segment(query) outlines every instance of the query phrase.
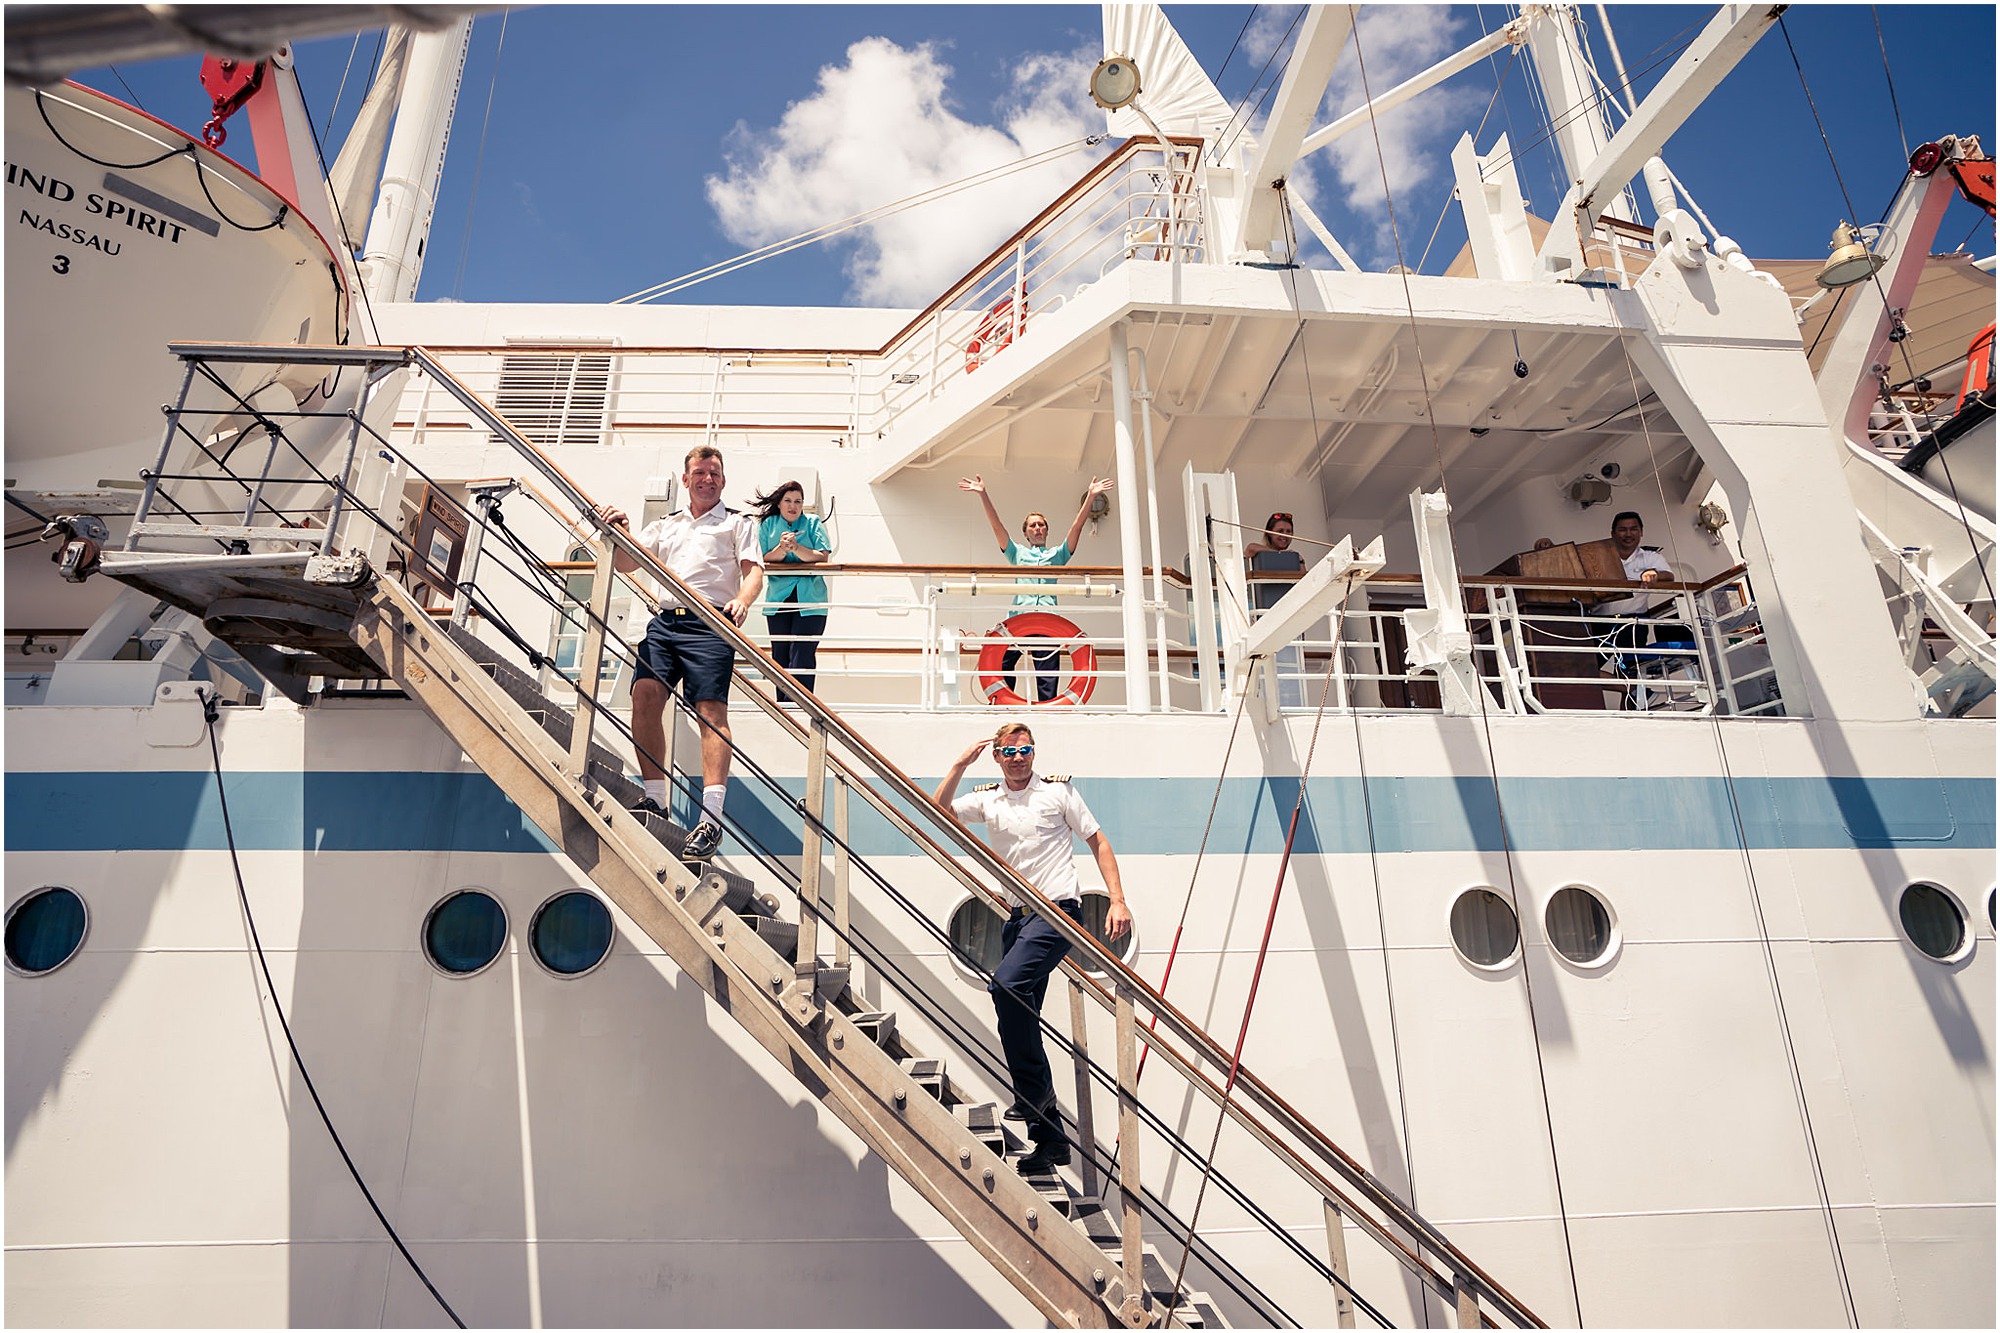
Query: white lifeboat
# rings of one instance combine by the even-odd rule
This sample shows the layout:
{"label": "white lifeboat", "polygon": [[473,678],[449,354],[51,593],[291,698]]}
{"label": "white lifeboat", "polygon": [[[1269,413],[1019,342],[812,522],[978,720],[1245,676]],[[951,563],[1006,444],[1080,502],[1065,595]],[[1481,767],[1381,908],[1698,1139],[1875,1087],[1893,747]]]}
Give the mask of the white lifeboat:
{"label": "white lifeboat", "polygon": [[[243,166],[130,105],[67,82],[51,89],[8,88],[5,95],[7,233],[5,446],[11,487],[59,490],[134,479],[155,464],[164,434],[163,405],[175,401],[184,370],[166,350],[170,341],[335,344],[346,339],[350,298],[346,276],[332,246],[293,204]],[[247,397],[307,399],[322,381],[316,368],[243,368],[232,388]]]}

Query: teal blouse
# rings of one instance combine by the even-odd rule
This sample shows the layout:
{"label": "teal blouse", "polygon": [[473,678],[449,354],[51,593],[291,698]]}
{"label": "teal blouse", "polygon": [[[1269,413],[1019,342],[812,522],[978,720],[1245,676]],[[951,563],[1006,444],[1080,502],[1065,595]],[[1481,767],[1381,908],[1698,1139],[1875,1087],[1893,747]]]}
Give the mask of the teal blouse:
{"label": "teal blouse", "polygon": [[[774,574],[768,574],[765,613],[768,617],[785,608],[782,603],[819,604],[818,613],[823,614],[827,591],[824,578],[817,575]],[[759,527],[759,545],[768,559],[787,531],[796,532],[798,547],[830,552],[831,544],[819,520],[810,514],[802,514],[796,522],[789,523],[779,514],[761,520]],[[787,556],[784,563],[803,565],[797,556]]]}

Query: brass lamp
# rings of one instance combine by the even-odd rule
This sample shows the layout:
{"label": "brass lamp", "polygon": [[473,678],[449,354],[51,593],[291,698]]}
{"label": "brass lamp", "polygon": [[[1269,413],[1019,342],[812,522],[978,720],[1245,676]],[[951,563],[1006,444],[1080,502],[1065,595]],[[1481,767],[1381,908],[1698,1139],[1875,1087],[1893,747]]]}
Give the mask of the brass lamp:
{"label": "brass lamp", "polygon": [[1854,228],[1844,220],[1834,230],[1830,244],[1831,255],[1815,278],[1822,288],[1837,289],[1869,280],[1886,261],[1884,257],[1872,253]]}

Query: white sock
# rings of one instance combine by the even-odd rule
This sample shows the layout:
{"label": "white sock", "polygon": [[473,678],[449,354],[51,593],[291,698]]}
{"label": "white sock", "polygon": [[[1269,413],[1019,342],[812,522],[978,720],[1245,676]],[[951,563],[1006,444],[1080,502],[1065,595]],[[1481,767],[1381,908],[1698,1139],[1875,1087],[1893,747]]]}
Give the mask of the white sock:
{"label": "white sock", "polygon": [[668,798],[667,791],[667,782],[665,778],[654,780],[643,780],[644,796],[663,808],[665,807]]}
{"label": "white sock", "polygon": [[703,787],[702,806],[705,814],[719,824],[723,813],[726,786],[721,785]]}

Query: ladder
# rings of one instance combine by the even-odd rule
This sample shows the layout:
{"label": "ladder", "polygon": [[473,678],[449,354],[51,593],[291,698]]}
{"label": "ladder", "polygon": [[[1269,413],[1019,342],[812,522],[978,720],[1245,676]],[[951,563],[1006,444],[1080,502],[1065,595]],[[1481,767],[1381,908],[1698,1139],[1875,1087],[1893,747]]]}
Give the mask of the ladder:
{"label": "ladder", "polygon": [[[212,360],[365,367],[341,411],[301,412],[297,424],[263,407],[254,420],[275,438],[335,423],[318,457],[293,444],[328,490],[318,519],[263,523],[256,497],[311,488],[305,476],[228,478],[250,496],[243,523],[220,531],[153,518],[157,481],[151,479],[126,548],[75,562],[189,610],[216,636],[249,653],[279,689],[303,697],[306,676],[383,678],[415,699],[528,818],[696,984],[927,1201],[1054,1325],[1208,1327],[1223,1323],[1223,1302],[1182,1285],[1189,1271],[1226,1286],[1256,1321],[1353,1324],[1358,1303],[1345,1253],[1349,1226],[1378,1244],[1466,1326],[1543,1327],[1535,1315],[1163,997],[933,804],[912,780],[685,588],[682,599],[800,705],[795,715],[755,688],[742,691],[805,756],[805,798],[794,803],[803,841],[796,884],[760,885],[720,864],[682,859],[685,832],[665,819],[632,814],[640,793],[604,728],[617,722],[597,701],[617,550],[633,555],[664,586],[678,585],[621,531],[602,530],[573,700],[557,700],[488,640],[429,611],[395,575],[415,554],[398,530],[380,465],[415,467],[371,421],[367,394],[392,365],[426,373],[520,456],[580,522],[592,503],[557,467],[423,349],[175,346],[189,373],[154,478],[175,478],[218,466],[198,417],[246,410],[219,375],[220,402],[190,399],[197,370]],[[852,985],[854,953],[870,943],[849,921],[846,796],[859,797],[950,878],[989,901],[1032,900],[1073,945],[1063,969],[1071,1014],[1080,1189],[1057,1177],[1023,1178],[1008,1159],[1024,1146],[1009,1134],[998,1106],[917,1045],[895,1013],[867,1006]],[[1333,1320],[1287,1316],[1214,1242],[1177,1218],[1141,1170],[1141,1145],[1212,1178],[1253,1218],[1258,1205],[1186,1144],[1138,1094],[1139,1053],[1156,1056],[1175,1093],[1205,1099],[1272,1168],[1305,1185],[1324,1205],[1327,1258],[1315,1258],[1271,1218],[1262,1223],[1331,1286]],[[1091,1115],[1100,1088],[1116,1103],[1116,1154],[1101,1150]],[[1098,1065],[1086,1048],[1087,1010],[1114,1028],[1116,1058]],[[186,473],[166,466],[176,441],[192,442]],[[870,869],[867,878],[893,897],[893,885]]]}

